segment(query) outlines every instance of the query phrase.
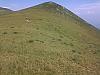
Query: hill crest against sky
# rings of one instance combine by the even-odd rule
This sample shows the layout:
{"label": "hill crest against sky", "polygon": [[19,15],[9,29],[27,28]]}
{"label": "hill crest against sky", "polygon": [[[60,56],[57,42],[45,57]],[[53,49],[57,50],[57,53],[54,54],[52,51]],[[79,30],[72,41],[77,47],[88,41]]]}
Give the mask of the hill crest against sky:
{"label": "hill crest against sky", "polygon": [[0,7],[0,16],[9,14],[13,12],[12,10],[5,8]]}
{"label": "hill crest against sky", "polygon": [[[50,0],[53,1],[64,6],[72,11],[79,16],[95,26],[99,28],[100,28],[100,23],[99,18],[100,20],[100,13],[99,15],[100,11],[100,1],[98,0],[81,0],[83,1],[77,0]],[[0,7],[4,7],[15,10],[19,10],[25,8],[37,5],[37,4],[42,3],[47,1],[51,1],[49,0],[33,0],[35,1],[31,0],[0,0]]]}
{"label": "hill crest against sky", "polygon": [[[63,0],[50,0],[52,1],[57,2],[57,3],[62,5],[69,9],[82,18],[93,25],[98,28],[100,28],[100,24],[99,26],[100,23],[99,18],[100,20],[99,12],[100,6],[100,2],[95,0],[86,0],[82,1],[78,0],[76,1],[72,0],[74,1],[67,0],[69,1]],[[49,0],[40,0],[36,1],[38,0],[31,1],[33,0],[26,1],[28,0],[8,0],[10,1],[2,0],[4,1],[0,1],[0,7],[9,8],[9,9],[18,10],[33,6],[35,6],[35,5],[40,3],[40,4],[44,2],[49,1]],[[92,6],[93,9],[91,9]],[[92,13],[89,13],[90,12]]]}
{"label": "hill crest against sky", "polygon": [[[47,1],[49,2],[45,2],[34,6],[23,9],[19,10],[20,11],[25,10],[36,7],[40,7],[41,8],[42,7],[47,8],[45,9],[52,11],[49,9],[51,9],[58,12],[63,14],[67,14],[74,17],[75,18],[86,23],[88,23],[86,21],[82,19],[78,16],[72,12],[68,9],[67,9],[61,5],[58,4],[52,1]],[[2,7],[0,8],[9,12],[14,11],[7,8],[2,8]]]}

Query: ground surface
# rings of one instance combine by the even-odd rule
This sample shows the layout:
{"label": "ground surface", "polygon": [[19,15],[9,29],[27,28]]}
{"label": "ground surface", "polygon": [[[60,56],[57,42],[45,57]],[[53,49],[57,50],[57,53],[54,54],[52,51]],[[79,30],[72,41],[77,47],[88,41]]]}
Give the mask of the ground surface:
{"label": "ground surface", "polygon": [[47,7],[35,7],[27,9],[11,14],[7,15],[5,15],[0,17],[0,75],[100,75],[100,31],[96,29],[88,24],[74,17],[70,14],[60,13],[57,8],[56,10],[52,9],[48,10]]}

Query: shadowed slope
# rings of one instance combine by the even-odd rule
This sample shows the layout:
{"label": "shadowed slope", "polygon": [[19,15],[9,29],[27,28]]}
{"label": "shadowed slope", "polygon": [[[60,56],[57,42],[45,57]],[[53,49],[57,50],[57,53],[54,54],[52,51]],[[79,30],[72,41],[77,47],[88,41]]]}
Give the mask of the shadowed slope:
{"label": "shadowed slope", "polygon": [[1,8],[0,6],[0,16],[5,15],[6,15],[13,12],[12,10],[5,8]]}
{"label": "shadowed slope", "polygon": [[[63,7],[57,4],[50,2],[48,2],[37,6],[22,10],[15,13],[0,17],[0,52],[0,74],[3,75],[99,75],[100,73],[99,71],[100,67],[100,31],[95,28],[90,26],[88,23],[81,21],[77,19],[76,15],[72,14],[71,14],[69,10],[64,10]],[[59,6],[60,11],[54,9],[57,7]],[[64,14],[60,13],[64,11]],[[73,16],[69,15],[74,15],[74,18]]]}

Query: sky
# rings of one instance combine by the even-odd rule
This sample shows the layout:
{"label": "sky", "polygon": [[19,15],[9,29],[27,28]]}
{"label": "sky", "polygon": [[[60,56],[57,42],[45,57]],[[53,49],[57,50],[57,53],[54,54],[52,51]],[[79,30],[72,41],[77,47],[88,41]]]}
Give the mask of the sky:
{"label": "sky", "polygon": [[16,11],[19,10],[34,6],[45,2],[52,1],[57,3],[65,7],[73,12],[85,20],[89,23],[100,29],[100,0],[0,0],[0,7],[8,8]]}

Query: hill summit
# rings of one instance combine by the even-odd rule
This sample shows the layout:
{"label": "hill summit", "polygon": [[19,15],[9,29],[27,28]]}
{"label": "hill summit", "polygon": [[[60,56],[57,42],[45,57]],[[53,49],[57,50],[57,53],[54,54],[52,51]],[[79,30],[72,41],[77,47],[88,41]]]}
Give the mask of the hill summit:
{"label": "hill summit", "polygon": [[45,2],[47,3],[40,4],[33,7],[32,7],[18,11],[14,13],[10,14],[0,17],[0,75],[100,75],[100,30],[97,29],[82,19],[80,18],[69,10],[58,4],[51,2]]}
{"label": "hill summit", "polygon": [[54,2],[50,1],[51,2],[46,2],[38,5],[34,7],[38,8],[42,8],[43,10],[43,8],[50,11],[54,11],[62,13],[65,13],[65,11],[69,13],[70,12],[72,11],[70,11],[64,7]]}
{"label": "hill summit", "polygon": [[61,15],[68,16],[68,15],[74,18],[75,18],[75,19],[88,24],[91,26],[91,25],[84,20],[82,19],[78,16],[72,12],[68,9],[63,6],[51,1],[47,2],[31,7],[23,10],[31,9],[35,9],[33,8],[45,10],[51,12],[53,12],[59,15],[60,14]]}
{"label": "hill summit", "polygon": [[51,1],[50,2],[46,2],[38,5],[35,7],[41,7],[54,9],[57,8],[62,8],[64,7],[60,5]]}

